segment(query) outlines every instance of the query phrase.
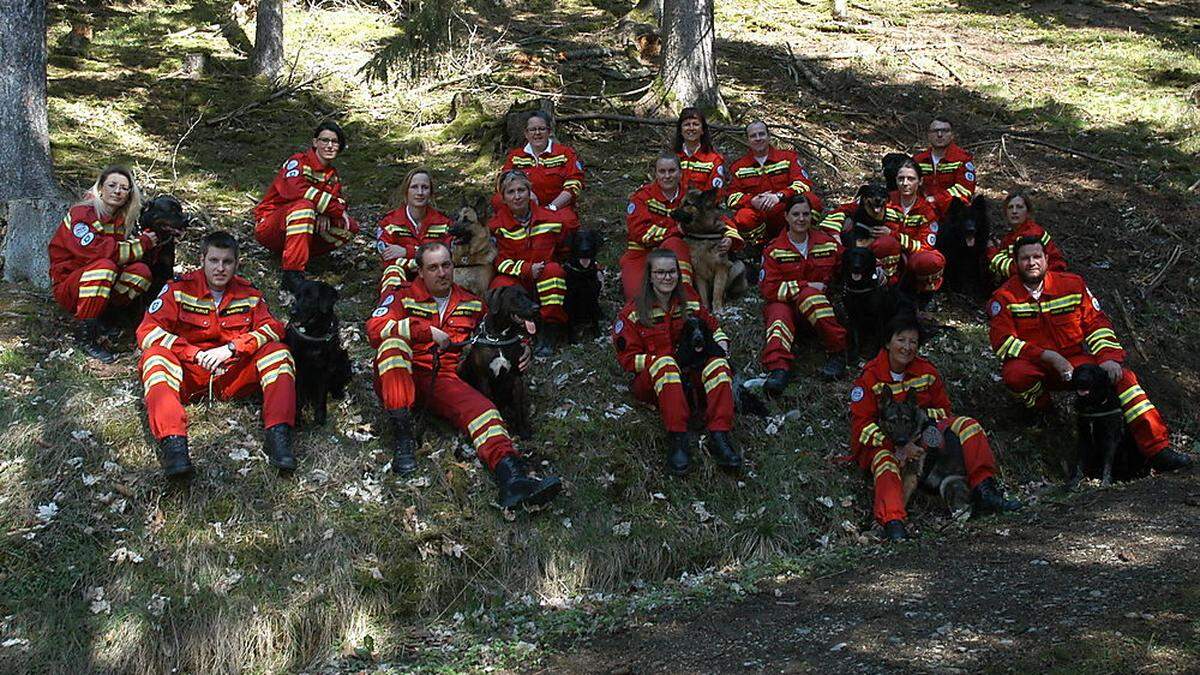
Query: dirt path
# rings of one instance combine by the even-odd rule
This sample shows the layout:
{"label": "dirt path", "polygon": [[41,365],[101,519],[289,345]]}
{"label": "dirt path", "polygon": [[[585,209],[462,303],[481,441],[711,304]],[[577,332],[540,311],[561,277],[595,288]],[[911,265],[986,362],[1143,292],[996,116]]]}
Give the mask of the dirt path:
{"label": "dirt path", "polygon": [[1148,479],[1121,487],[1086,494],[1069,504],[1044,504],[1017,517],[987,522],[929,544],[914,543],[884,551],[851,570],[823,579],[801,581],[683,620],[668,615],[639,630],[594,641],[548,663],[548,672],[978,672],[1041,672],[1059,667],[1071,672],[1200,672],[1200,471],[1189,475]]}

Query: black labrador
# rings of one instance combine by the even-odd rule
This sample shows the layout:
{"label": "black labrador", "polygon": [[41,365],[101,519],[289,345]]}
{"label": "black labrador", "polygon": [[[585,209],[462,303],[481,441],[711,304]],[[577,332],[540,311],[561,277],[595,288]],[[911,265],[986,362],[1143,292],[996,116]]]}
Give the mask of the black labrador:
{"label": "black labrador", "polygon": [[851,355],[861,357],[865,346],[867,358],[872,357],[883,345],[887,338],[885,328],[890,320],[902,311],[916,313],[916,307],[907,297],[888,284],[873,252],[868,248],[856,246],[846,250],[842,260],[843,303],[847,320],[845,326],[849,334]]}
{"label": "black labrador", "polygon": [[139,230],[153,232],[157,238],[157,243],[154,248],[147,252],[144,259],[151,271],[151,287],[142,297],[149,299],[155,298],[163,286],[173,278],[176,253],[176,243],[183,235],[194,219],[185,213],[181,203],[172,195],[160,195],[143,204],[139,214],[138,223]]}
{"label": "black labrador", "polygon": [[705,426],[705,415],[706,407],[703,392],[703,387],[697,386],[704,365],[712,357],[727,357],[726,352],[715,340],[711,331],[696,315],[686,317],[676,346],[675,359],[680,371],[686,397],[692,414],[688,426],[694,431],[702,431]]}
{"label": "black labrador", "polygon": [[291,351],[296,365],[297,414],[310,405],[314,412],[314,421],[319,427],[327,421],[327,394],[341,400],[352,377],[351,361],[347,352],[341,343],[339,322],[335,309],[338,298],[338,291],[327,283],[308,279],[299,285],[293,303],[284,341]]}
{"label": "black labrador", "polygon": [[517,435],[527,439],[531,437],[532,431],[526,385],[519,364],[531,336],[537,332],[536,323],[539,319],[539,306],[520,286],[507,286],[489,290],[486,295],[487,312],[480,324],[480,328],[471,340],[469,351],[459,364],[458,374],[465,381],[492,401],[511,430]]}
{"label": "black labrador", "polygon": [[952,201],[945,216],[939,226],[936,247],[947,259],[944,275],[946,289],[982,296],[991,290],[985,270],[986,247],[990,234],[987,199],[981,195],[975,197],[969,204],[957,199]]}
{"label": "black labrador", "polygon": [[562,265],[565,273],[567,289],[563,305],[568,316],[567,330],[568,340],[573,345],[576,341],[576,332],[580,331],[594,339],[601,335],[599,324],[604,315],[599,302],[602,286],[596,259],[603,242],[600,232],[590,229],[579,229],[568,238],[569,252]]}
{"label": "black labrador", "polygon": [[1068,481],[1068,489],[1074,489],[1084,477],[1099,478],[1104,486],[1110,485],[1114,480],[1125,481],[1148,476],[1150,472],[1148,462],[1139,451],[1125,423],[1120,401],[1108,376],[1098,365],[1084,364],[1074,369],[1071,380],[1076,396],[1075,403],[1077,418],[1077,453],[1074,466]]}

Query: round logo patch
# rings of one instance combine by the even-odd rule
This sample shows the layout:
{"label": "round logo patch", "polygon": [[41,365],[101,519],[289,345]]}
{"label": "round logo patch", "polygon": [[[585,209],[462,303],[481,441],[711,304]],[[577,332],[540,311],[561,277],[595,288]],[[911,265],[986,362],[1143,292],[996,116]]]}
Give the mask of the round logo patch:
{"label": "round logo patch", "polygon": [[933,222],[930,226],[930,230],[935,233],[939,231],[939,225],[937,222]]}
{"label": "round logo patch", "polygon": [[970,181],[974,181],[975,180],[975,176],[974,172],[970,171],[969,171],[965,173],[965,178]]}
{"label": "round logo patch", "polygon": [[158,311],[162,307],[163,303],[162,298],[157,298],[149,305],[148,309],[149,313],[154,313]]}
{"label": "round logo patch", "polygon": [[385,242],[381,241],[377,241],[376,243],[376,247],[378,251],[382,252],[383,251],[387,248],[387,244]]}
{"label": "round logo patch", "polygon": [[627,214],[632,214],[635,212],[636,208],[635,204],[631,201],[627,206]]}
{"label": "round logo patch", "polygon": [[990,312],[993,317],[999,314],[1001,310],[1001,304],[997,301],[993,301],[990,306]]}
{"label": "round logo patch", "polygon": [[89,231],[85,234],[79,239],[80,243],[85,246],[90,245],[95,238],[95,234]]}
{"label": "round logo patch", "polygon": [[299,175],[299,171],[295,169],[294,169],[287,171],[286,175],[287,178],[296,177]]}
{"label": "round logo patch", "polygon": [[372,313],[372,317],[377,318],[381,317],[387,314],[388,310],[386,307],[380,307],[375,309]]}
{"label": "round logo patch", "polygon": [[624,325],[623,320],[618,319],[614,326],[614,332],[619,333],[623,331]]}
{"label": "round logo patch", "polygon": [[285,163],[285,168],[289,170],[297,168],[299,164],[298,160],[292,159]]}
{"label": "round logo patch", "polygon": [[89,226],[82,222],[78,222],[74,224],[72,230],[72,234],[78,238],[81,238],[85,235],[91,231]]}
{"label": "round logo patch", "polygon": [[381,303],[381,307],[387,307],[391,305],[395,299],[394,295],[389,294]]}
{"label": "round logo patch", "polygon": [[850,398],[852,402],[858,402],[863,399],[865,394],[864,389],[860,386],[856,386],[851,390]]}
{"label": "round logo patch", "polygon": [[1101,311],[1101,307],[1099,302],[1098,299],[1093,296],[1092,299],[1092,304],[1093,308],[1097,311]]}
{"label": "round logo patch", "polygon": [[975,166],[972,162],[968,161],[970,162],[966,162],[965,167],[967,171],[972,173],[975,172]]}
{"label": "round logo patch", "polygon": [[931,246],[936,246],[936,234],[931,234],[927,236],[926,242]]}
{"label": "round logo patch", "polygon": [[719,177],[714,177],[711,185],[715,188],[722,188],[725,182]]}

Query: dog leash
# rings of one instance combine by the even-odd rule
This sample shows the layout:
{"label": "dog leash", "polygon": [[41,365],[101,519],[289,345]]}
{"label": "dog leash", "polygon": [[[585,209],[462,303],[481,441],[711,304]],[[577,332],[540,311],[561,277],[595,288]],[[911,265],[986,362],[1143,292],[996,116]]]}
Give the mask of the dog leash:
{"label": "dog leash", "polygon": [[1115,408],[1110,410],[1101,412],[1091,413],[1078,412],[1076,416],[1088,418],[1097,418],[1110,416],[1123,413],[1120,408]]}

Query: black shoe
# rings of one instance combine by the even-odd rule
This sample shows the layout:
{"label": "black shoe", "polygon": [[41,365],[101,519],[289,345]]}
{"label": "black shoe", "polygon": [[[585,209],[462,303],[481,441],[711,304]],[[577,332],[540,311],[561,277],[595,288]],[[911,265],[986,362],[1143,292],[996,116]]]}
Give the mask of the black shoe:
{"label": "black shoe", "polygon": [[283,270],[281,274],[281,288],[297,296],[300,286],[305,282],[305,272],[296,270]]}
{"label": "black shoe", "polygon": [[171,435],[159,440],[159,460],[165,476],[169,478],[182,477],[192,473],[193,469],[189,454],[187,437],[180,435]]}
{"label": "black shoe", "polygon": [[265,448],[269,463],[284,472],[290,472],[295,470],[297,466],[296,460],[292,450],[292,427],[287,424],[278,424],[265,430],[264,437]]}
{"label": "black shoe", "polygon": [[392,471],[401,475],[411,474],[417,470],[417,464],[415,458],[415,440],[412,433],[411,413],[409,409],[388,410],[392,423],[394,438],[394,452],[391,467]]}
{"label": "black shoe", "polygon": [[79,346],[87,355],[109,365],[117,359],[102,342],[105,332],[105,327],[99,319],[84,319],[81,324],[79,338]]}
{"label": "black shoe", "polygon": [[742,456],[734,450],[728,432],[724,431],[709,432],[709,451],[716,464],[724,468],[737,469],[742,466]]}
{"label": "black shoe", "polygon": [[901,541],[908,538],[907,530],[904,522],[900,520],[893,520],[888,522],[884,525],[883,534],[885,540],[890,541]]}
{"label": "black shoe", "polygon": [[536,345],[534,351],[534,356],[540,358],[552,356],[555,350],[561,343],[565,328],[562,324],[548,323],[544,323],[541,327],[536,335]]}
{"label": "black shoe", "polygon": [[983,481],[972,490],[972,500],[974,504],[973,515],[977,516],[1015,511],[1021,509],[1022,505],[1018,500],[1006,499],[995,478],[989,477]]}
{"label": "black shoe", "polygon": [[510,509],[520,506],[539,506],[548,503],[558,495],[562,487],[561,480],[557,477],[533,478],[525,475],[516,457],[510,455],[503,458],[495,467],[493,475],[499,489],[498,503],[502,509]]}
{"label": "black shoe", "polygon": [[669,473],[675,476],[682,476],[687,474],[690,468],[690,461],[689,432],[668,432],[669,445],[666,462],[666,466]]}
{"label": "black shoe", "polygon": [[780,395],[786,387],[790,378],[790,372],[785,369],[773,369],[769,373],[763,385],[763,390],[768,396],[773,397]]}
{"label": "black shoe", "polygon": [[830,354],[828,359],[818,372],[822,379],[828,381],[834,381],[843,377],[846,370],[846,357],[843,351],[838,353]]}
{"label": "black shoe", "polygon": [[1159,472],[1172,472],[1189,469],[1193,464],[1193,458],[1188,454],[1167,448],[1162,450],[1149,459],[1150,464],[1153,469]]}

